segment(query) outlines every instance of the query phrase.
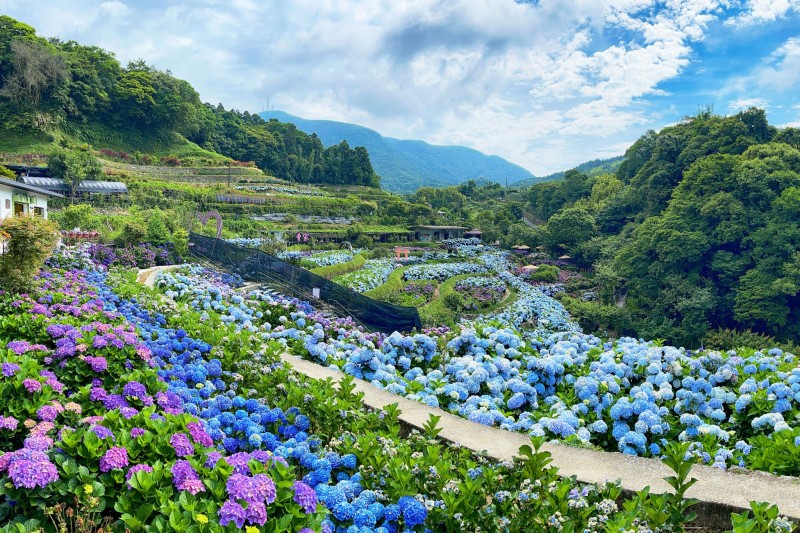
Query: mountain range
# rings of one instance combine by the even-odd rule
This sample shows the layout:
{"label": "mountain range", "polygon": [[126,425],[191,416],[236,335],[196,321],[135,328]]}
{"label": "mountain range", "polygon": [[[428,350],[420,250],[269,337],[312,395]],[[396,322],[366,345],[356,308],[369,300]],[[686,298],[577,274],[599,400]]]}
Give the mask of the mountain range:
{"label": "mountain range", "polygon": [[315,133],[326,148],[346,140],[350,147],[363,146],[367,149],[375,172],[381,176],[381,187],[390,191],[400,193],[410,193],[423,186],[441,187],[459,184],[470,179],[484,178],[502,184],[512,184],[522,181],[532,183],[540,181],[525,169],[498,156],[488,155],[473,149],[460,146],[439,146],[416,140],[403,140],[383,136],[375,130],[354,124],[327,120],[309,120],[278,110],[270,110],[258,114],[265,120],[275,119],[295,124],[298,129],[308,134]]}

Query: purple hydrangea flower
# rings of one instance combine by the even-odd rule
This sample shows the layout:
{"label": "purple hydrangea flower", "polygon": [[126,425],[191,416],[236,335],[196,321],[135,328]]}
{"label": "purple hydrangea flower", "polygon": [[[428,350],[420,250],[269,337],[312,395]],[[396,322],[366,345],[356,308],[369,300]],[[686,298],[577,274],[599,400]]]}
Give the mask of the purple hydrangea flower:
{"label": "purple hydrangea flower", "polygon": [[42,387],[42,383],[37,380],[28,378],[23,381],[23,386],[31,393],[40,391]]}
{"label": "purple hydrangea flower", "polygon": [[16,430],[19,422],[16,418],[10,417],[0,416],[0,428],[3,429]]}
{"label": "purple hydrangea flower", "polygon": [[98,336],[93,339],[93,340],[92,344],[93,348],[99,349],[108,346],[108,341],[104,338],[102,336]]}
{"label": "purple hydrangea flower", "polygon": [[27,352],[30,346],[30,343],[26,341],[12,341],[7,344],[6,348],[10,349],[17,355],[21,355]]}
{"label": "purple hydrangea flower", "polygon": [[41,452],[45,452],[51,449],[53,444],[53,439],[44,435],[33,435],[25,439],[24,444],[24,448]]}
{"label": "purple hydrangea flower", "polygon": [[140,399],[148,395],[147,394],[146,387],[142,384],[135,381],[131,381],[124,386],[123,390],[123,394],[126,396],[132,397]]}
{"label": "purple hydrangea flower", "polygon": [[132,407],[123,407],[119,409],[121,414],[125,419],[129,419],[136,415],[139,411],[136,409]]}
{"label": "purple hydrangea flower", "polygon": [[238,452],[226,457],[225,456],[225,460],[230,466],[234,467],[234,473],[245,474],[251,473],[248,464],[248,463],[251,458],[250,454],[246,452]]}
{"label": "purple hydrangea flower", "polygon": [[58,472],[56,466],[51,463],[47,455],[41,451],[24,448],[3,455],[0,459],[0,472],[7,470],[10,477],[16,488],[27,488],[44,487],[58,480]]}
{"label": "purple hydrangea flower", "polygon": [[55,420],[59,412],[57,408],[51,405],[45,405],[38,409],[36,414],[39,420],[51,422]]}
{"label": "purple hydrangea flower", "polygon": [[293,499],[296,503],[302,507],[307,514],[315,512],[317,505],[317,497],[313,488],[301,481],[296,481],[293,486],[295,493]]}
{"label": "purple hydrangea flower", "polygon": [[208,447],[213,447],[213,442],[212,438],[208,435],[201,424],[197,422],[191,422],[187,424],[187,428],[193,440],[197,443],[203,446]]}
{"label": "purple hydrangea flower", "polygon": [[250,524],[263,525],[267,522],[267,513],[265,504],[262,502],[249,503],[245,511],[245,517]]}
{"label": "purple hydrangea flower", "polygon": [[173,466],[171,470],[174,485],[178,488],[188,479],[200,479],[197,473],[189,462],[185,460],[178,460]]}
{"label": "purple hydrangea flower", "polygon": [[100,470],[104,473],[116,468],[123,468],[128,465],[128,454],[127,449],[120,447],[111,447],[100,460]]}
{"label": "purple hydrangea flower", "polygon": [[145,429],[137,427],[135,427],[131,429],[130,434],[131,438],[137,438],[145,434]]}
{"label": "purple hydrangea flower", "polygon": [[188,437],[182,433],[175,433],[170,439],[170,444],[173,448],[179,457],[184,457],[193,455],[194,451],[194,448]]}
{"label": "purple hydrangea flower", "polygon": [[231,500],[227,500],[218,511],[220,525],[224,527],[233,522],[240,530],[244,525],[246,518],[246,513],[242,506],[236,502]]}
{"label": "purple hydrangea flower", "polygon": [[188,478],[179,485],[177,487],[179,490],[186,491],[194,495],[200,492],[205,492],[205,487],[202,481],[198,478]]}
{"label": "purple hydrangea flower", "polygon": [[105,409],[112,410],[124,407],[128,407],[130,406],[126,399],[121,395],[117,394],[113,394],[107,396],[103,402]]}
{"label": "purple hydrangea flower", "polygon": [[94,372],[102,372],[106,371],[108,367],[108,363],[105,357],[100,356],[96,357],[92,356],[87,356],[83,359],[90,367]]}
{"label": "purple hydrangea flower", "polygon": [[89,399],[92,401],[104,401],[108,397],[108,393],[101,387],[94,387],[90,390]]}
{"label": "purple hydrangea flower", "polygon": [[114,436],[112,431],[104,426],[98,425],[93,425],[90,429],[97,437],[101,439],[110,438],[114,441]]}
{"label": "purple hydrangea flower", "polygon": [[208,454],[204,467],[208,468],[213,468],[222,456],[221,452],[213,451]]}
{"label": "purple hydrangea flower", "polygon": [[6,377],[10,377],[14,376],[16,372],[20,370],[19,364],[6,362],[1,364],[0,366],[2,370],[2,375]]}

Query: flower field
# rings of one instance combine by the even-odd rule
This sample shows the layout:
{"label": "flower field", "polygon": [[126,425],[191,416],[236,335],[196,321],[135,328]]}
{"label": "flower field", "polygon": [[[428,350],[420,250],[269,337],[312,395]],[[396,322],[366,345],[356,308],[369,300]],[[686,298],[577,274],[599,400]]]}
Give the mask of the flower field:
{"label": "flower field", "polygon": [[[5,398],[0,426],[1,523],[5,531],[70,528],[79,517],[84,527],[126,530],[346,532],[453,531],[610,531],[679,528],[691,517],[682,498],[639,494],[622,503],[617,485],[585,486],[557,476],[536,438],[515,463],[497,463],[436,441],[435,419],[421,433],[401,434],[396,410],[366,411],[346,380],[338,388],[294,375],[276,356],[288,350],[365,378],[386,389],[487,424],[641,454],[665,454],[679,462],[687,458],[759,468],[758,458],[782,452],[790,473],[795,430],[797,370],[789,354],[692,354],[626,338],[613,345],[579,333],[558,303],[521,281],[519,309],[482,317],[451,333],[446,328],[409,336],[364,333],[349,320],[322,315],[306,303],[256,290],[241,294],[232,290],[240,281],[193,265],[158,276],[157,287],[177,303],[163,302],[157,292],[135,285],[133,270],[107,269],[87,256],[61,257],[41,274],[38,289],[29,295],[0,295],[0,352],[3,356],[0,390]],[[791,531],[789,523],[774,516],[760,521],[764,531]],[[510,318],[523,308],[530,309],[519,324]],[[489,258],[486,268],[503,266],[500,258]],[[733,375],[742,375],[740,391],[732,386]],[[632,435],[645,435],[644,447]]]}
{"label": "flower field", "polygon": [[[262,337],[284,343],[291,352],[364,379],[395,394],[438,407],[480,423],[539,436],[641,456],[659,456],[669,442],[691,442],[690,450],[704,463],[723,468],[739,466],[792,475],[800,474],[800,425],[798,421],[800,398],[800,370],[794,355],[776,351],[693,352],[626,337],[612,343],[581,333],[558,302],[508,272],[502,255],[486,255],[481,268],[493,270],[507,284],[520,291],[519,299],[499,312],[463,323],[461,329],[441,335],[366,334],[355,328],[339,327],[306,310],[285,319],[278,328],[259,326],[252,313],[257,306],[237,295],[237,308],[220,319],[262,332]],[[194,299],[189,303],[201,310],[209,304]],[[459,263],[434,264],[435,272]],[[773,461],[777,453],[783,461]],[[461,265],[451,269],[460,273]]]}
{"label": "flower field", "polygon": [[366,262],[363,268],[337,277],[332,280],[357,292],[362,293],[369,291],[385,283],[391,273],[397,266],[396,262],[391,259],[373,259]]}

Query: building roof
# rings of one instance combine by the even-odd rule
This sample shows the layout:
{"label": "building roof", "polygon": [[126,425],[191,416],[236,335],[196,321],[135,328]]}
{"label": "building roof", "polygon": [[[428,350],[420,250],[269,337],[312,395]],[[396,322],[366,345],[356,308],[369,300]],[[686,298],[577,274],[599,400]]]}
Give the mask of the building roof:
{"label": "building roof", "polygon": [[419,225],[417,226],[413,226],[413,229],[424,230],[467,230],[467,227],[455,226],[445,226],[423,225]]}
{"label": "building roof", "polygon": [[480,234],[484,233],[480,230],[478,229],[473,229],[468,231],[467,230],[466,234]]}
{"label": "building roof", "polygon": [[19,182],[5,178],[0,177],[0,184],[16,190],[26,192],[53,197],[63,197],[62,195],[55,192],[24,183]]}
{"label": "building roof", "polygon": [[[77,189],[77,192],[97,193],[128,193],[127,187],[124,183],[120,182],[85,180],[81,182]],[[20,178],[23,183],[52,191],[68,192],[70,189],[69,185],[63,180],[57,178],[24,176]]]}

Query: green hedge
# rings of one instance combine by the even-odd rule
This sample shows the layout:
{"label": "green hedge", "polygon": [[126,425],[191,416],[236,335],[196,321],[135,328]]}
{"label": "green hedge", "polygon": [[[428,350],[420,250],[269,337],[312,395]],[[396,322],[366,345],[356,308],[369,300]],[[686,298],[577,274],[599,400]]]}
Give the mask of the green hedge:
{"label": "green hedge", "polygon": [[364,293],[364,295],[377,300],[385,300],[390,295],[403,289],[404,285],[403,277],[405,270],[409,267],[401,267],[392,272],[385,283],[371,290]]}
{"label": "green hedge", "polygon": [[315,268],[310,270],[313,273],[329,279],[341,275],[358,270],[364,266],[366,259],[363,255],[357,254],[349,261],[343,263]]}

